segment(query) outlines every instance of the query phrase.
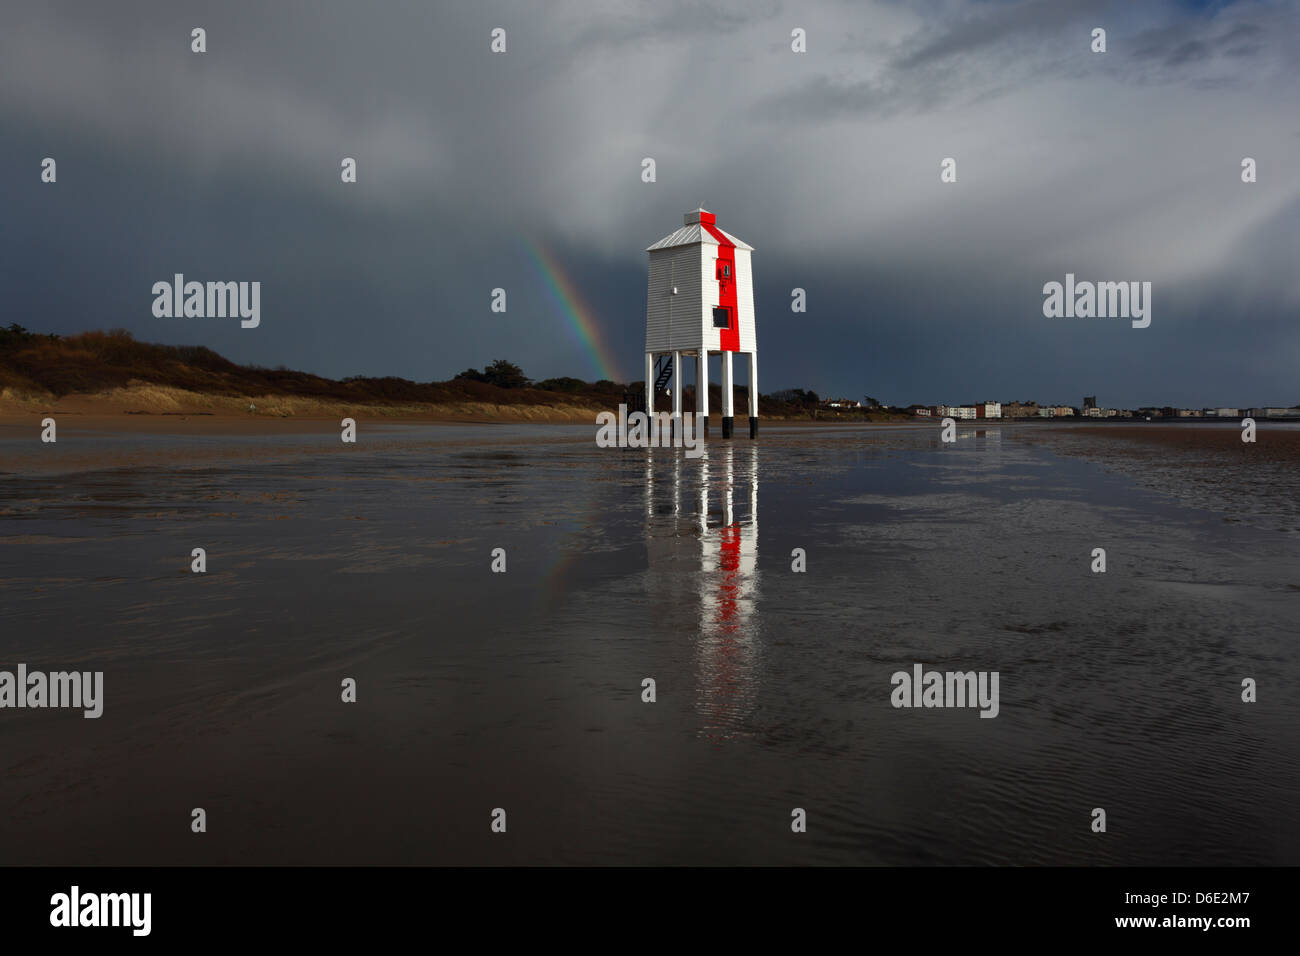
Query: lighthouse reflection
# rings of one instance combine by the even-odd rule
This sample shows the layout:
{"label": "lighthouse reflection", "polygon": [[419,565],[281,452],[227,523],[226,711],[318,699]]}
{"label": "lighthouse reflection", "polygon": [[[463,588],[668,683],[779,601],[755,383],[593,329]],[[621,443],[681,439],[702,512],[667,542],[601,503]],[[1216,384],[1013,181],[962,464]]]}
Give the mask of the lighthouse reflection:
{"label": "lighthouse reflection", "polygon": [[720,740],[743,734],[758,694],[760,647],[754,614],[759,583],[757,566],[759,446],[751,445],[738,449],[729,443],[709,443],[705,456],[691,461],[678,453],[669,464],[660,459],[661,481],[669,487],[655,486],[655,460],[646,455],[646,537],[650,591],[671,600],[679,614],[688,604],[693,611],[693,635],[697,678],[695,696],[701,735]]}

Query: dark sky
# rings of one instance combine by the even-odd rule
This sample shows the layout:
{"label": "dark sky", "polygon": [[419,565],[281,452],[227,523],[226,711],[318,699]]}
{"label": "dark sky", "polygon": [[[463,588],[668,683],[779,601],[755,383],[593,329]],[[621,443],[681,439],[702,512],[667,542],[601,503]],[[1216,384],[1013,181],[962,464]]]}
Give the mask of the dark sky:
{"label": "dark sky", "polygon": [[[276,2],[131,2],[9,3],[0,8],[0,320],[61,333],[122,326],[143,340],[207,345],[236,360],[342,376],[391,374],[427,382],[505,356],[534,376],[597,377],[599,366],[536,267],[530,248],[547,248],[590,309],[618,378],[640,379],[647,246],[680,226],[682,214],[703,201],[725,229],[753,245],[762,391],[794,386],[897,403],[1026,399],[1074,404],[1095,393],[1103,406],[1300,404],[1300,7],[1293,3],[897,2]],[[261,281],[262,325],[242,330],[236,320],[154,318],[150,286],[179,272],[191,279]],[[1045,319],[1042,286],[1070,272],[1082,279],[1152,281],[1152,325],[1139,330],[1123,319]],[[342,157],[357,158],[359,183],[340,182]],[[41,159],[57,159],[58,183],[40,183]],[[791,313],[791,288],[807,289],[808,312]],[[1092,28],[1107,29],[1107,53],[1090,53]],[[190,52],[190,30],[206,28],[208,52]],[[1257,160],[1259,182],[1241,183],[1241,159]],[[492,28],[507,30],[507,53],[489,52]],[[507,289],[507,313],[489,311],[492,288]],[[957,183],[939,182],[944,157],[957,159]],[[807,54],[790,51],[793,28],[807,30]],[[657,183],[641,182],[642,157],[656,159]]]}

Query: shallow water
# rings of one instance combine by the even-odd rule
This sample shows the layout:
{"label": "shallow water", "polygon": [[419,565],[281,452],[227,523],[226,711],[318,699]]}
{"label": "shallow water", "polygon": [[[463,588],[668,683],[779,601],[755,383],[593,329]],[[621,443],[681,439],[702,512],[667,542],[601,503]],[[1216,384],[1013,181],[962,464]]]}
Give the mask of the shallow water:
{"label": "shallow water", "polygon": [[[1300,537],[1262,521],[1234,520],[1099,464],[1018,440],[1015,427],[964,430],[956,445],[940,445],[935,428],[765,428],[759,441],[712,442],[698,461],[674,451],[596,449],[591,427],[369,427],[355,448],[328,436],[296,436],[251,455],[184,461],[184,439],[105,435],[124,458],[169,441],[183,452],[173,464],[99,471],[0,473],[1,668],[104,670],[106,705],[98,721],[68,711],[0,710],[0,841],[7,863],[1300,864],[1297,623],[1300,619]],[[975,709],[893,709],[890,676],[917,663],[941,670],[998,670],[1000,715],[982,720]],[[207,549],[207,574],[188,573],[192,548]],[[1258,680],[1259,703],[1241,703],[1241,678]],[[339,702],[342,678],[357,679],[358,703]],[[191,808],[207,810],[208,833],[190,833]],[[1090,832],[1092,808],[1106,808],[1108,832]],[[507,834],[490,833],[490,812],[507,810]],[[791,833],[793,807],[807,810],[808,833]],[[1094,547],[1107,549],[1107,573],[1089,571]],[[492,549],[506,549],[507,573],[491,573]],[[657,681],[657,702],[640,701],[645,677]],[[793,549],[806,551],[807,573],[791,571]],[[205,438],[241,452],[255,441]]]}

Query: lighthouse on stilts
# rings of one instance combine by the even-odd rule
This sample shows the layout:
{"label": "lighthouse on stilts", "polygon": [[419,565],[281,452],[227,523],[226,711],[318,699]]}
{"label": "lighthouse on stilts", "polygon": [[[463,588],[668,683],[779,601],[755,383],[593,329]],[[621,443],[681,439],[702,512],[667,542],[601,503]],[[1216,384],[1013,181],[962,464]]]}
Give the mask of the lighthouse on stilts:
{"label": "lighthouse on stilts", "polygon": [[757,437],[758,407],[756,344],[751,264],[752,247],[717,227],[715,215],[701,208],[686,214],[683,227],[648,247],[649,269],[646,320],[646,412],[654,413],[654,398],[671,383],[673,427],[681,435],[684,358],[696,358],[696,412],[707,430],[709,391],[709,354],[721,355],[723,438],[731,438],[734,430],[733,355],[748,355],[748,413],[751,439]]}

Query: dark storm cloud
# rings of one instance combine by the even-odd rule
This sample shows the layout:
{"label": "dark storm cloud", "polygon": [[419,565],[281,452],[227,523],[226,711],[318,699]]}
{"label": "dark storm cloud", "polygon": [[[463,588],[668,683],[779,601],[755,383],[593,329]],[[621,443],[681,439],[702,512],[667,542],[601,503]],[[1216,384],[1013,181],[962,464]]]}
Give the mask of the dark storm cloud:
{"label": "dark storm cloud", "polygon": [[[1137,61],[1157,61],[1165,70],[1159,75],[1166,81],[1172,81],[1188,75],[1181,67],[1202,64],[1219,56],[1248,59],[1266,55],[1278,47],[1267,42],[1265,29],[1253,22],[1236,22],[1225,27],[1195,21],[1175,23],[1144,31],[1133,38],[1134,56]],[[1275,15],[1283,29],[1282,37],[1288,36],[1295,27],[1294,13],[1288,16],[1284,11]],[[1248,74],[1232,74],[1222,78],[1228,82],[1248,80]]]}
{"label": "dark storm cloud", "polygon": [[890,116],[907,107],[899,96],[888,88],[872,82],[840,84],[823,75],[808,79],[800,86],[777,94],[770,99],[752,107],[752,113],[756,119],[805,125],[820,123],[830,118],[850,117],[865,118]]}
{"label": "dark storm cloud", "polygon": [[1067,24],[1084,22],[1084,14],[1095,17],[1112,5],[1104,0],[1085,0],[1078,2],[1063,0],[1033,0],[1033,1],[990,6],[974,5],[964,14],[956,14],[960,19],[935,23],[923,41],[898,61],[898,68],[904,70],[968,54],[979,54],[1005,47],[1010,40],[1021,42],[1027,37],[1045,37],[1055,35]]}
{"label": "dark storm cloud", "polygon": [[577,51],[598,47],[609,49],[647,43],[662,44],[696,36],[714,39],[735,29],[738,24],[773,19],[781,10],[781,3],[755,1],[742,5],[731,2],[708,2],[704,0],[661,0],[629,9],[622,5],[612,5],[579,29],[574,39],[573,48]]}
{"label": "dark storm cloud", "polygon": [[[425,381],[506,356],[536,376],[597,374],[591,355],[540,277],[529,247],[547,246],[596,315],[623,377],[636,378],[643,332],[646,246],[678,226],[683,211],[704,200],[728,230],[753,244],[765,387],[798,386],[905,401],[1026,397],[1075,402],[1085,390],[1110,402],[1285,403],[1300,342],[1293,324],[1297,185],[1293,182],[1300,48],[1293,6],[1258,2],[1205,11],[1178,5],[1071,3],[558,3],[554,4],[141,3],[8,5],[0,14],[0,196],[7,214],[0,245],[8,321],[57,332],[123,325],[144,339],[206,343],[236,359],[309,368],[328,374],[397,374]],[[1154,325],[1143,331],[1044,320],[1040,286],[1066,273],[1155,282]],[[257,330],[151,316],[149,286],[179,271],[196,278],[262,280],[264,321]],[[1260,183],[1241,184],[1238,163],[1248,154],[1260,162]],[[958,184],[939,184],[939,159],[958,158]],[[58,158],[57,185],[38,183],[41,157]],[[509,53],[489,54],[489,30],[507,28]],[[359,183],[339,183],[341,157],[358,159]],[[1108,29],[1109,53],[1088,52],[1092,27]],[[189,52],[191,27],[207,28],[209,53]],[[793,286],[808,290],[809,313],[788,311]],[[509,291],[506,315],[488,311],[492,288]],[[807,29],[808,54],[790,53],[792,28]],[[658,183],[639,181],[645,156],[657,160]]]}
{"label": "dark storm cloud", "polygon": [[1202,42],[1193,40],[1181,44],[1168,55],[1164,61],[1166,66],[1177,66],[1187,63],[1206,59],[1209,55],[1208,47]]}

